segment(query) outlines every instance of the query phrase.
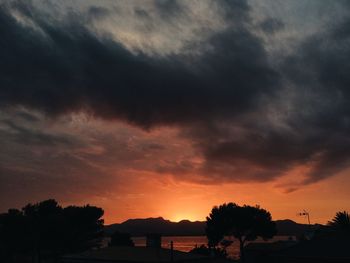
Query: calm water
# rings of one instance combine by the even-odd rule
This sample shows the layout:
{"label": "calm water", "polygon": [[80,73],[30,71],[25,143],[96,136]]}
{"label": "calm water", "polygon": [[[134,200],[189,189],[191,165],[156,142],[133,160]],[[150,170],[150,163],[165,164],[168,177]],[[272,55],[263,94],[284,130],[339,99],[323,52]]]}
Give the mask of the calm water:
{"label": "calm water", "polygon": [[[207,240],[206,236],[162,236],[162,247],[170,249],[170,242],[173,241],[174,249],[177,250],[187,252],[194,248],[196,245],[199,246],[203,244],[205,245],[207,244]],[[228,252],[230,257],[237,258],[239,254],[239,241],[235,240],[227,249],[227,253]],[[146,237],[132,237],[133,240],[136,246],[146,246]],[[289,236],[277,236],[267,242],[272,242],[280,240],[288,240]],[[254,242],[266,242],[260,239],[258,239]]]}

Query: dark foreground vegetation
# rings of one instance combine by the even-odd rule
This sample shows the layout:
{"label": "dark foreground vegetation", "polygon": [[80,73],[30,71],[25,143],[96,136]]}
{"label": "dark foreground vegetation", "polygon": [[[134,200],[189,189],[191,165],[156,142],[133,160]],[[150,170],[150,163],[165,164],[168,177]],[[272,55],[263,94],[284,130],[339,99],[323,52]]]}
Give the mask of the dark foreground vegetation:
{"label": "dark foreground vegetation", "polygon": [[231,236],[237,239],[240,245],[240,257],[243,261],[245,256],[244,249],[246,242],[255,240],[259,237],[267,240],[273,237],[277,233],[276,224],[272,220],[271,214],[267,211],[257,206],[248,206],[246,205],[242,206],[232,203],[227,203],[213,208],[210,214],[207,218],[207,226],[206,231],[208,239],[208,243],[209,247],[217,247],[223,240],[227,236]]}
{"label": "dark foreground vegetation", "polygon": [[[131,258],[135,257],[134,252],[138,251],[147,255],[155,249],[160,248],[160,241],[156,247],[145,248],[142,252],[139,248],[133,248],[134,244],[129,233],[117,231],[110,235],[109,248],[99,249],[104,235],[102,218],[104,211],[100,208],[88,205],[84,206],[72,206],[62,207],[55,200],[51,199],[34,204],[29,204],[20,210],[16,209],[11,209],[0,215],[0,262],[9,263],[25,262],[40,263],[70,262],[69,259],[79,259],[83,253],[90,263],[96,261],[88,259],[91,255],[105,257],[107,253],[111,257],[121,257],[123,253],[129,252]],[[276,225],[268,211],[257,206],[239,206],[233,202],[214,207],[207,218],[205,231],[208,239],[208,244],[196,247],[189,253],[178,252],[174,255],[163,249],[164,255],[168,253],[170,257],[189,258],[201,255],[199,262],[224,262],[228,261],[227,247],[233,243],[227,237],[235,238],[240,243],[240,262],[260,263],[265,262],[271,263],[296,262],[334,262],[325,260],[338,260],[336,262],[350,262],[350,217],[346,211],[336,213],[335,217],[326,226],[312,225],[297,241],[293,240],[270,243],[250,243],[260,237],[265,240],[272,238],[277,232]],[[155,258],[159,257],[158,252],[152,254]]]}
{"label": "dark foreground vegetation", "polygon": [[54,200],[48,200],[35,204],[29,204],[20,210],[15,209],[11,209],[6,213],[0,214],[0,262],[41,262],[49,259],[54,262],[59,260],[60,256],[67,253],[74,253],[88,250],[95,247],[99,246],[102,235],[103,223],[102,217],[104,212],[101,208],[87,205],[85,206],[74,206],[62,207]]}

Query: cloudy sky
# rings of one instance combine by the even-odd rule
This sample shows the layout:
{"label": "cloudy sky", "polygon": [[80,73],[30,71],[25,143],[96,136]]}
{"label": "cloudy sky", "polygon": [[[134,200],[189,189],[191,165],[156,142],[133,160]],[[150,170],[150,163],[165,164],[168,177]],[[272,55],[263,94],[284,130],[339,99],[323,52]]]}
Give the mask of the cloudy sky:
{"label": "cloudy sky", "polygon": [[213,205],[231,201],[241,204],[260,205],[270,211],[274,219],[290,218],[300,222],[305,222],[295,214],[304,208],[311,212],[311,221],[325,223],[339,210],[349,210],[350,188],[350,2],[346,0],[189,0],[97,1],[1,0],[0,8],[0,211],[53,197],[63,204],[94,204],[104,208],[106,223],[119,222],[129,218],[162,216],[175,221],[182,219],[203,220]]}

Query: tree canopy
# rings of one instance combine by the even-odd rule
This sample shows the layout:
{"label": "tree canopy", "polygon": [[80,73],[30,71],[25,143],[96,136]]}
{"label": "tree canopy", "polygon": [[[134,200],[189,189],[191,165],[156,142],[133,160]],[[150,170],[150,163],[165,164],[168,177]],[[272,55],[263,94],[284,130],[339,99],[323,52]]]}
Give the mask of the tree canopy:
{"label": "tree canopy", "polygon": [[220,207],[215,206],[207,218],[206,225],[206,232],[208,239],[208,245],[211,247],[215,247],[223,240],[225,236],[231,236],[237,238],[240,243],[241,258],[244,259],[244,246],[247,241],[253,241],[259,237],[266,239],[272,238],[277,233],[275,222],[272,221],[271,214],[258,206],[247,206],[249,205],[240,206],[234,203],[226,203],[219,206]]}
{"label": "tree canopy", "polygon": [[63,253],[71,253],[83,251],[98,246],[102,236],[103,221],[101,218],[104,213],[102,209],[97,207],[88,205],[84,206],[70,206],[63,208],[54,199],[50,199],[34,204],[29,204],[20,210],[15,209],[11,209],[6,213],[0,214],[0,251],[2,258],[10,260],[16,255],[31,255],[35,261],[39,262],[41,257],[46,255],[57,256]]}

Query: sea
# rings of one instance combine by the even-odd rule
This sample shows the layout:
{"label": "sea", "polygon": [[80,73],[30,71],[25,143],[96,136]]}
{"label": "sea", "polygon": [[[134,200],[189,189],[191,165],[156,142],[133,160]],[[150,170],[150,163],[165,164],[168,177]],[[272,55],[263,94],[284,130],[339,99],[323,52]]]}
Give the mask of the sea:
{"label": "sea", "polygon": [[[170,249],[170,244],[173,240],[173,245],[175,250],[183,251],[184,252],[188,252],[197,246],[206,245],[208,241],[206,236],[162,236],[162,241],[161,243],[163,248]],[[239,241],[231,238],[225,238],[234,242],[227,248],[227,252],[230,258],[239,258]],[[286,240],[291,240],[291,239],[295,240],[295,237],[285,236],[276,236],[268,241],[265,241],[260,238],[252,242],[272,242]],[[146,237],[133,237],[132,239],[136,246],[146,246]]]}

